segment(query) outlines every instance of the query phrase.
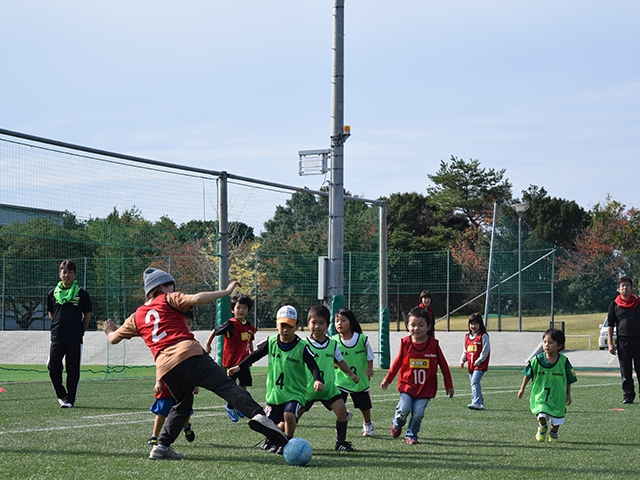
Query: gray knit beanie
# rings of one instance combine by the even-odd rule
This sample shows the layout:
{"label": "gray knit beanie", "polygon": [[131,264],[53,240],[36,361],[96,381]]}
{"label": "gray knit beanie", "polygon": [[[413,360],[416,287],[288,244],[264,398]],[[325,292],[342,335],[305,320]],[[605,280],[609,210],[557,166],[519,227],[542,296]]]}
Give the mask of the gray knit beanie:
{"label": "gray knit beanie", "polygon": [[143,275],[144,281],[144,287],[145,295],[147,295],[151,292],[156,288],[166,283],[175,282],[172,276],[164,271],[157,269],[153,268],[149,268],[145,270]]}

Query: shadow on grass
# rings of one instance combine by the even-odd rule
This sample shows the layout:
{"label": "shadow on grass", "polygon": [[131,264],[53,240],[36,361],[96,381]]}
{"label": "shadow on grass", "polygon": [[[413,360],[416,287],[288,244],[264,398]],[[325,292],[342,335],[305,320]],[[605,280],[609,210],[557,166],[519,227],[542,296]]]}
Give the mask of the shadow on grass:
{"label": "shadow on grass", "polygon": [[[489,454],[483,450],[494,448],[502,449],[507,448],[522,450],[543,448],[547,445],[537,444],[525,447],[511,443],[491,442],[484,444],[481,455],[470,443],[469,439],[432,439],[425,443],[387,452],[361,450],[354,452],[338,452],[328,448],[314,448],[312,460],[304,469],[313,471],[322,475],[326,474],[335,475],[338,468],[350,473],[355,469],[363,473],[371,469],[387,470],[391,464],[394,470],[409,477],[422,467],[432,471],[450,471],[468,472],[480,470],[485,474],[493,472],[496,478],[502,478],[506,475],[521,478],[534,478],[539,476],[541,465],[530,462],[529,454],[525,453],[517,456],[504,453]],[[241,454],[260,447],[242,447],[220,444],[209,445],[199,445],[197,449],[186,454],[185,460],[196,462],[205,462],[218,461],[223,457],[228,464],[237,465],[237,469],[250,468],[250,464],[261,465],[282,466],[285,462],[282,456],[265,452],[260,455]],[[611,464],[599,466],[585,466],[580,463],[572,464],[568,461],[564,464],[554,462],[554,476],[577,475],[602,477],[623,476],[637,477],[637,469]],[[588,446],[589,450],[602,447],[595,443],[566,442],[547,446],[558,451],[557,447]],[[461,451],[433,452],[434,446],[443,447],[459,447]],[[380,438],[383,442],[394,441],[400,444],[398,440]]]}

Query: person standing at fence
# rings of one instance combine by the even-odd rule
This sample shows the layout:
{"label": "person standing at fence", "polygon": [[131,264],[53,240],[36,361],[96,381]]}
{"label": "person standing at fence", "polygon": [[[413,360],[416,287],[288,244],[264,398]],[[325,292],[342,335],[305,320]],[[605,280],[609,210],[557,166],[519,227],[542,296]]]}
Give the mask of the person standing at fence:
{"label": "person standing at fence", "polygon": [[[49,355],[47,366],[52,383],[61,408],[72,408],[76,401],[80,377],[81,358],[84,333],[89,325],[92,313],[92,303],[89,295],[84,289],[80,288],[76,279],[76,263],[71,260],[64,260],[59,267],[59,275],[60,281],[55,288],[50,291],[47,298],[47,308],[51,323],[51,339]],[[66,390],[63,382],[63,358],[66,366]]]}
{"label": "person standing at fence", "polygon": [[[618,281],[618,290],[619,294],[609,307],[608,314],[608,350],[613,355],[618,355],[621,376],[624,404],[633,404],[636,395],[633,378],[633,371],[635,367],[636,377],[640,380],[639,374],[640,362],[640,298],[632,293],[633,281],[629,276],[621,276]],[[613,332],[617,327],[617,337],[616,344],[613,343]]]}
{"label": "person standing at fence", "polygon": [[418,307],[424,309],[430,317],[430,322],[431,328],[427,334],[431,337],[435,337],[435,315],[431,307],[432,302],[433,298],[431,294],[427,289],[421,292],[419,299],[419,303]]}

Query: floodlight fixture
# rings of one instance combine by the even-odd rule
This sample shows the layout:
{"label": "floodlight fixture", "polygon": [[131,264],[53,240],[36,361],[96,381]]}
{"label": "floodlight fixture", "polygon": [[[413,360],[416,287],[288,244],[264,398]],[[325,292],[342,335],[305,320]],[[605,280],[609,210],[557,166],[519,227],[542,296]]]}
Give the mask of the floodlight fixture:
{"label": "floodlight fixture", "polygon": [[525,203],[515,203],[517,204],[512,204],[511,207],[519,214],[521,214],[525,212],[529,208],[529,204]]}
{"label": "floodlight fixture", "polygon": [[327,148],[326,149],[298,150],[299,160],[299,176],[308,175],[312,175],[325,174],[328,170],[328,160],[331,154],[331,150]]}

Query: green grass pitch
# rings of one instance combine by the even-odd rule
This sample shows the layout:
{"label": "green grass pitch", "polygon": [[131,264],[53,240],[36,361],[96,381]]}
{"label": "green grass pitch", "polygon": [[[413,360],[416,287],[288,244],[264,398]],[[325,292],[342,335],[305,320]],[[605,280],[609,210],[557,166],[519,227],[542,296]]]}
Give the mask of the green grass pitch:
{"label": "green grass pitch", "polygon": [[[2,478],[21,479],[118,479],[122,478],[175,479],[265,479],[281,478],[347,479],[488,478],[494,479],[563,478],[638,478],[640,467],[638,427],[640,423],[640,404],[623,405],[619,375],[614,371],[577,371],[578,382],[573,389],[573,405],[569,406],[565,424],[560,430],[560,444],[535,442],[536,420],[529,410],[528,397],[518,400],[515,395],[523,378],[519,369],[491,369],[484,377],[483,386],[487,410],[481,412],[468,410],[470,391],[466,370],[452,368],[456,393],[453,399],[446,398],[442,391],[428,405],[420,434],[421,445],[407,445],[402,438],[393,441],[389,430],[398,395],[394,384],[386,393],[378,387],[384,372],[376,371],[371,392],[374,405],[372,412],[376,430],[373,438],[361,437],[361,414],[355,410],[347,436],[359,451],[353,453],[335,452],[335,417],[318,404],[301,418],[296,434],[309,440],[314,450],[313,458],[307,467],[289,467],[281,456],[265,453],[255,446],[262,438],[247,427],[245,419],[234,425],[228,420],[220,398],[205,390],[196,396],[192,421],[197,440],[189,445],[182,435],[173,446],[186,457],[184,461],[153,461],[148,459],[147,439],[151,433],[153,416],[148,410],[153,401],[153,379],[85,380],[81,381],[79,400],[73,410],[60,409],[49,383],[7,383],[0,385],[5,391],[0,393],[0,470]],[[252,394],[260,403],[264,398],[265,370],[255,367]]]}

